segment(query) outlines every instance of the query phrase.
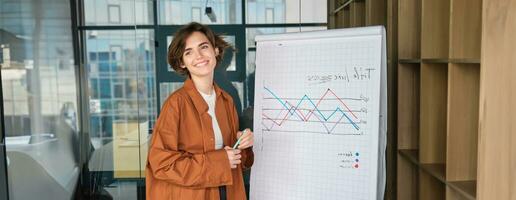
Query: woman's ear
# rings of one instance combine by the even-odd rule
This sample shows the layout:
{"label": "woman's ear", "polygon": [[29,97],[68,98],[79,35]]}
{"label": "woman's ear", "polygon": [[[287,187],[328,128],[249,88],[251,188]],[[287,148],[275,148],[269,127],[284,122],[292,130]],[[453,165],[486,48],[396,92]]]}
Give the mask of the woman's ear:
{"label": "woman's ear", "polygon": [[215,48],[215,55],[218,56],[219,54],[219,48]]}

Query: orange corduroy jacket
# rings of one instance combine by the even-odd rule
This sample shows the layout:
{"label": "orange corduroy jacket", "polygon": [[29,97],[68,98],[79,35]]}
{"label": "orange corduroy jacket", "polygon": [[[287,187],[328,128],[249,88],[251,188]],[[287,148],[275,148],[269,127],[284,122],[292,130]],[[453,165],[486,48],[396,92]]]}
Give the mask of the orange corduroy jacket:
{"label": "orange corduroy jacket", "polygon": [[[219,200],[219,186],[226,186],[227,200],[241,200],[246,198],[242,171],[252,166],[254,158],[252,148],[242,150],[242,163],[238,165],[236,169],[231,169],[225,149],[215,150],[215,141],[211,118],[208,112],[208,106],[194,85],[192,79],[187,79],[182,87],[169,96],[165,102],[154,128],[152,138],[149,149],[148,160],[146,167],[146,200]],[[215,112],[223,137],[224,146],[233,146],[237,139],[236,134],[239,129],[237,112],[231,96],[221,89],[215,84],[216,101]]]}

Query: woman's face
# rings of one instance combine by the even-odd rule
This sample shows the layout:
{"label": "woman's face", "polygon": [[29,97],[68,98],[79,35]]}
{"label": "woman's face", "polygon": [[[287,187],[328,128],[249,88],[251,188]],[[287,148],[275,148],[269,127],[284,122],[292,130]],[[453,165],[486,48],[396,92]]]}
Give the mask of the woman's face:
{"label": "woman's face", "polygon": [[214,69],[216,65],[216,57],[220,51],[216,48],[214,48],[208,39],[203,33],[199,32],[193,32],[186,40],[185,45],[185,49],[182,56],[184,66],[181,67],[187,69],[192,77],[202,78],[203,77],[213,76]]}

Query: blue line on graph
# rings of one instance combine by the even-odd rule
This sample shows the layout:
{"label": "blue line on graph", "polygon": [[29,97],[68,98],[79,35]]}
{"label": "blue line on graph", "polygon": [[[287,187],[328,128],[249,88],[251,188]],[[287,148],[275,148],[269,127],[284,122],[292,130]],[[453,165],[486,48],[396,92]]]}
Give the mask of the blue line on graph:
{"label": "blue line on graph", "polygon": [[[324,121],[328,121],[331,117],[332,116],[338,111],[344,115],[353,126],[356,130],[357,130],[361,129],[356,125],[356,123],[351,120],[345,113],[346,112],[342,111],[338,106],[335,110],[334,112],[327,117],[324,116],[312,100],[305,94],[298,103],[295,108],[297,109],[304,99],[306,99],[313,105],[315,109],[324,120]],[[295,113],[301,120],[305,120],[305,119],[286,105],[283,100],[276,95],[276,94],[266,87],[263,88],[268,91],[276,100],[280,102],[281,105],[287,109],[291,116]]]}

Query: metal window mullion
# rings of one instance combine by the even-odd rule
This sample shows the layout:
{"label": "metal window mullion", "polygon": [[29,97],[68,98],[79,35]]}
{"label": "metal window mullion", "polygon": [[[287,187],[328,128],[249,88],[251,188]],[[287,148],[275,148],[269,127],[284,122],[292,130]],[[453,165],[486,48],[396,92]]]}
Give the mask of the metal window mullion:
{"label": "metal window mullion", "polygon": [[[1,80],[0,83],[0,99],[3,99],[0,103],[0,118],[1,122],[0,123],[0,132],[1,130],[0,139],[0,170],[0,183],[0,199],[9,199],[8,173],[7,157],[6,152],[5,127],[3,97],[3,84]],[[1,69],[0,71],[0,78],[1,76]]]}

